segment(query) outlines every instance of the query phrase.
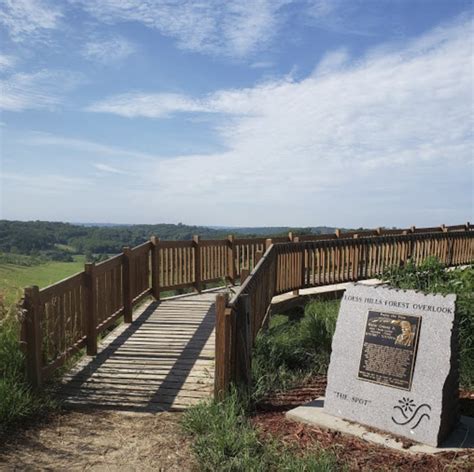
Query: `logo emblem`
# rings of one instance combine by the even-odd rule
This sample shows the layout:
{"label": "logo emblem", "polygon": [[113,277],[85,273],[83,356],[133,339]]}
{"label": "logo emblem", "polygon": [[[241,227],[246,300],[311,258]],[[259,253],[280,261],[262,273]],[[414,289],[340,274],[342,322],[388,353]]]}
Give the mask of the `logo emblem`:
{"label": "logo emblem", "polygon": [[425,403],[421,404],[417,406],[413,400],[407,397],[402,397],[402,399],[398,401],[399,404],[393,407],[394,412],[392,418],[392,420],[395,424],[403,426],[408,425],[412,429],[416,429],[425,418],[428,422],[430,419],[429,413],[431,410],[431,406]]}

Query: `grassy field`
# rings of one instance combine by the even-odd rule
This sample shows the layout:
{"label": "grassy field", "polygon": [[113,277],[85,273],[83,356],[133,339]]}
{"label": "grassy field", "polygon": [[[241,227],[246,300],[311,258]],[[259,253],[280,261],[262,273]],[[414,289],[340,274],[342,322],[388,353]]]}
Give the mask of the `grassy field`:
{"label": "grassy field", "polygon": [[37,285],[41,288],[47,286],[71,275],[82,270],[84,266],[84,256],[74,256],[74,262],[48,262],[28,267],[20,265],[0,263],[0,294],[4,297],[6,307],[16,302],[21,298],[24,286]]}

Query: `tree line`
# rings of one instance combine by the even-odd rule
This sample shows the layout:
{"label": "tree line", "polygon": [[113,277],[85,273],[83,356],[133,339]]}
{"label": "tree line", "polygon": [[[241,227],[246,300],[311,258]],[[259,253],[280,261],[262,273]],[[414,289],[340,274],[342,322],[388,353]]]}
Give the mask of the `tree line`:
{"label": "tree line", "polygon": [[322,227],[292,228],[288,227],[230,228],[213,228],[201,226],[192,226],[181,224],[125,225],[88,225],[41,221],[20,221],[0,220],[0,252],[46,257],[55,260],[69,260],[72,254],[100,255],[120,253],[123,246],[135,246],[142,243],[154,235],[164,240],[190,240],[193,235],[199,235],[204,239],[216,239],[225,238],[228,234],[232,233],[242,237],[250,237],[266,235],[271,236],[278,236],[292,231],[296,234],[316,234],[332,232],[334,228]]}

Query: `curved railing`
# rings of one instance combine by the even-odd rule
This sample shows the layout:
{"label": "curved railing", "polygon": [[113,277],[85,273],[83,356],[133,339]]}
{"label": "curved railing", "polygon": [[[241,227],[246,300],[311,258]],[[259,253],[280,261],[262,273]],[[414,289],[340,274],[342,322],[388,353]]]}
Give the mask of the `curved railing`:
{"label": "curved railing", "polygon": [[461,230],[451,232],[443,231],[438,233],[423,231],[393,235],[363,236],[353,235],[352,239],[338,238],[316,241],[269,244],[256,266],[231,299],[222,294],[218,296],[216,304],[216,352],[215,395],[218,397],[225,393],[232,382],[247,384],[251,381],[251,354],[255,339],[269,314],[272,298],[277,295],[301,289],[325,285],[366,279],[379,276],[386,268],[405,264],[409,259],[418,265],[429,256],[434,256],[447,266],[469,264],[474,261],[474,233],[468,226]]}
{"label": "curved railing", "polygon": [[[161,241],[155,237],[134,248],[124,247],[122,253],[98,264],[86,264],[84,271],[41,290],[36,286],[25,289],[21,343],[26,355],[28,376],[32,385],[39,386],[47,379],[76,352],[85,347],[89,355],[96,354],[98,336],[121,318],[127,323],[132,322],[132,308],[145,297],[151,295],[158,300],[163,292],[189,288],[201,291],[204,285],[221,281],[235,284],[239,278],[243,282],[235,299],[229,303],[218,301],[219,313],[239,313],[251,308],[251,315],[245,328],[250,334],[246,339],[251,347],[265,316],[268,305],[274,295],[301,288],[374,276],[385,266],[412,258],[417,262],[429,255],[436,255],[448,265],[472,262],[471,236],[474,232],[471,224],[457,226],[400,230],[381,229],[357,232],[341,232],[337,230],[334,234],[295,236],[290,232],[287,237],[238,239],[231,236],[222,240],[201,240],[197,235],[190,241]],[[229,340],[220,335],[222,326],[230,333],[229,325],[222,325],[226,317],[218,316],[217,370],[233,380],[237,375],[221,362],[222,352],[233,362],[246,362],[250,354],[239,352],[230,354]],[[238,331],[244,331],[243,316],[235,316]],[[239,367],[236,371],[243,372],[247,370]]]}

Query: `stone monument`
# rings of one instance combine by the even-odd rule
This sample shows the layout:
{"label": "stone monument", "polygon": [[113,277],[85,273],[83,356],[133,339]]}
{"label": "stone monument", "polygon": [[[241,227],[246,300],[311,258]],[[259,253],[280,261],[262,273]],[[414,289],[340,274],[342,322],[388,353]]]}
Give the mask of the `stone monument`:
{"label": "stone monument", "polygon": [[458,403],[458,364],[457,331],[455,316],[455,295],[440,295],[424,294],[411,290],[398,290],[382,286],[373,287],[354,283],[346,291],[342,300],[333,341],[324,408],[326,413],[401,436],[435,447],[439,445],[456,426],[459,420]]}

